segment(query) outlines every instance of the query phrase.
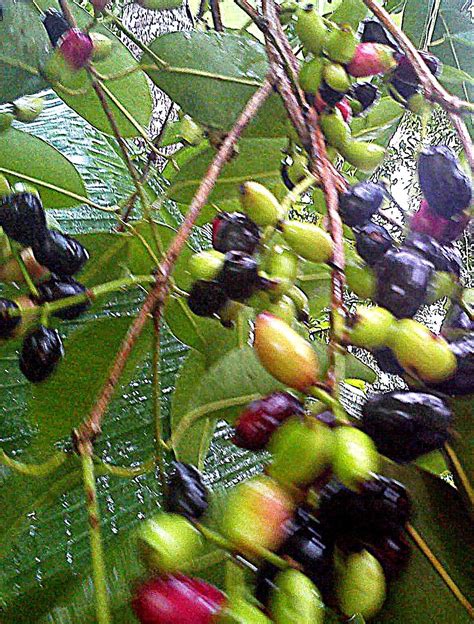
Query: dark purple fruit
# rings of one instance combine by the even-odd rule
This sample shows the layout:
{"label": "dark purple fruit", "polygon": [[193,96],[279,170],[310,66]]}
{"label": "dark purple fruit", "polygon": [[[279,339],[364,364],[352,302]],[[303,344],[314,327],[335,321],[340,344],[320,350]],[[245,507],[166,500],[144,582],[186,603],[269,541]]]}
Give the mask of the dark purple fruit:
{"label": "dark purple fruit", "polygon": [[226,253],[223,267],[218,277],[218,280],[223,290],[230,299],[237,301],[246,301],[258,288],[260,279],[258,273],[258,263],[252,256],[244,252],[236,251],[231,251]]}
{"label": "dark purple fruit", "polygon": [[458,304],[453,303],[446,316],[442,324],[440,332],[443,337],[449,341],[459,338],[469,332],[474,332],[474,320],[471,320],[468,314]]}
{"label": "dark purple fruit", "polygon": [[429,387],[433,389],[449,396],[461,396],[474,394],[474,332],[472,332],[451,342],[449,346],[452,352],[456,356],[457,367],[453,376],[445,381],[437,384],[429,385]]}
{"label": "dark purple fruit", "polygon": [[407,237],[404,243],[404,247],[412,249],[424,257],[433,264],[434,268],[439,271],[443,271],[451,273],[459,277],[462,269],[462,260],[460,252],[454,247],[450,245],[442,245],[435,239],[426,234],[415,232],[411,232]]}
{"label": "dark purple fruit", "polygon": [[303,406],[300,401],[290,394],[285,392],[275,392],[261,399],[251,402],[240,415],[235,426],[235,432],[233,440],[237,446],[251,450],[259,450],[264,448],[269,441],[272,434],[281,423],[292,415],[303,415]]}
{"label": "dark purple fruit", "polygon": [[404,373],[404,369],[400,366],[396,358],[392,352],[389,348],[383,348],[372,351],[372,355],[373,355],[380,369],[384,372],[392,374],[401,375]]}
{"label": "dark purple fruit", "polygon": [[388,89],[390,94],[394,100],[401,104],[405,106],[410,99],[415,95],[421,91],[419,85],[415,85],[404,82],[393,77],[388,84]]}
{"label": "dark purple fruit", "polygon": [[39,264],[47,268],[52,272],[60,276],[71,276],[78,272],[85,264],[89,258],[89,253],[77,240],[69,236],[56,231],[45,231],[42,236],[37,237],[32,247],[34,255]]}
{"label": "dark purple fruit", "polygon": [[[73,296],[80,295],[86,292],[86,287],[73,278],[53,276],[47,281],[37,286],[39,296],[34,299],[37,304],[49,303]],[[86,301],[58,311],[53,314],[57,317],[68,320],[76,319],[90,307],[90,302]]]}
{"label": "dark purple fruit", "polygon": [[58,331],[42,326],[30,333],[25,337],[20,355],[19,364],[21,371],[29,381],[36,383],[41,382],[51,375],[60,360],[64,355],[64,348]]}
{"label": "dark purple fruit", "polygon": [[442,447],[449,437],[449,430],[452,420],[452,413],[448,406],[441,398],[429,393],[404,391],[394,391],[388,393],[375,395],[367,400],[363,407],[360,428],[372,438],[381,454],[399,463],[411,462],[422,455]]}
{"label": "dark purple fruit", "polygon": [[44,14],[42,18],[43,24],[48,34],[50,40],[53,47],[56,47],[59,41],[62,37],[71,27],[61,12],[53,8],[49,8]]}
{"label": "dark purple fruit", "polygon": [[425,300],[429,282],[434,270],[433,264],[412,250],[389,250],[375,266],[377,278],[377,287],[375,300],[378,305],[386,308],[398,318],[410,318],[414,315]]}
{"label": "dark purple fruit", "polygon": [[389,46],[395,50],[398,50],[398,46],[391,39],[382,25],[378,21],[372,20],[368,20],[363,23],[363,28],[362,32],[360,36],[360,41],[364,43],[369,42],[384,44]]}
{"label": "dark purple fruit", "polygon": [[208,491],[203,481],[202,475],[194,466],[179,462],[173,462],[173,471],[169,480],[168,486],[169,494],[167,501],[168,511],[183,515],[191,519],[201,517],[207,509],[208,505]]}
{"label": "dark purple fruit", "polygon": [[[398,60],[398,64],[393,74],[395,79],[406,84],[417,85],[419,84],[419,79],[409,59],[404,54],[400,54]],[[434,55],[428,52],[419,49],[418,52],[428,67],[431,73],[435,76],[437,76],[441,73],[442,65],[439,59]]]}
{"label": "dark purple fruit", "polygon": [[7,312],[8,309],[18,309],[18,305],[13,301],[9,300],[5,298],[0,298],[0,339],[6,339],[10,337],[13,333],[16,328],[21,322],[21,316],[9,316]]}
{"label": "dark purple fruit", "polygon": [[231,251],[241,251],[249,254],[253,254],[259,244],[260,238],[260,231],[258,226],[249,217],[244,214],[236,212],[237,213],[220,213],[214,220],[212,225],[213,229],[212,240],[214,249],[223,253]]}
{"label": "dark purple fruit", "polygon": [[0,204],[0,225],[8,236],[14,240],[25,246],[31,246],[37,237],[45,234],[46,230],[46,219],[44,210],[40,199],[35,195],[31,193],[17,193],[3,198]]}
{"label": "dark purple fruit", "polygon": [[433,211],[446,218],[453,217],[468,208],[472,200],[472,192],[471,181],[462,168],[454,152],[446,146],[431,146],[426,148],[421,152],[418,163],[418,174],[421,190],[430,207]]}
{"label": "dark purple fruit", "polygon": [[379,92],[376,86],[369,83],[356,83],[351,88],[349,95],[351,99],[351,107],[354,116],[358,116],[367,111],[375,104],[379,96]]}
{"label": "dark purple fruit", "polygon": [[342,100],[343,100],[346,94],[345,92],[340,92],[330,87],[323,81],[319,90],[319,95],[323,100],[327,106],[332,107]]}
{"label": "dark purple fruit", "polygon": [[217,281],[207,281],[199,280],[194,283],[188,296],[188,305],[192,312],[198,316],[206,317],[210,317],[217,313],[225,306],[228,301],[228,297],[221,286]]}
{"label": "dark purple fruit", "polygon": [[365,225],[355,230],[356,248],[360,256],[366,261],[369,266],[375,265],[388,250],[394,247],[394,241],[386,228],[374,223],[370,222]]}
{"label": "dark purple fruit", "polygon": [[344,223],[350,227],[361,226],[365,225],[380,207],[384,198],[385,190],[381,185],[371,182],[361,182],[348,189],[340,195],[339,202],[340,215]]}

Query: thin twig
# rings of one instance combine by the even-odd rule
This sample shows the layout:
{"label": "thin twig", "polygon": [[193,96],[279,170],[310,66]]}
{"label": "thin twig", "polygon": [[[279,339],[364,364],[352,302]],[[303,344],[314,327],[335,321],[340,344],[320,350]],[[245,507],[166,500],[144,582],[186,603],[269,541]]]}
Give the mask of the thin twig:
{"label": "thin twig", "polygon": [[155,313],[153,319],[154,330],[153,351],[153,412],[155,428],[155,462],[158,468],[161,491],[166,502],[167,496],[167,485],[165,465],[163,456],[164,452],[162,443],[163,441],[161,417],[161,394],[160,371],[160,320],[159,315]]}
{"label": "thin twig", "polygon": [[211,13],[213,21],[214,29],[218,32],[222,32],[224,29],[222,21],[221,13],[220,9],[219,0],[210,0],[210,5]]}

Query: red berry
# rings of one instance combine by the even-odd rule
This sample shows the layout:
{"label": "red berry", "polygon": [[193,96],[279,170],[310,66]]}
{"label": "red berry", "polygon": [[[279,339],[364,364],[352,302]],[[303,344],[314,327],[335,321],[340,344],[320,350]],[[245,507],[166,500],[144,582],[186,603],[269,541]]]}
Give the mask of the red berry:
{"label": "red berry", "polygon": [[346,123],[350,123],[352,118],[352,109],[349,100],[346,98],[343,99],[334,106],[341,112],[343,118]]}
{"label": "red berry", "polygon": [[91,58],[93,51],[93,42],[91,37],[78,29],[73,28],[66,32],[59,43],[59,48],[63,57],[73,70],[78,70],[84,67]]}
{"label": "red berry", "polygon": [[275,392],[265,397],[252,402],[246,408],[240,415],[236,424],[236,428],[233,441],[237,446],[251,450],[257,450],[262,449],[266,446],[272,434],[279,425],[290,416],[303,413],[303,407],[300,401],[287,392]]}
{"label": "red berry", "polygon": [[427,201],[423,199],[420,204],[419,210],[410,218],[410,231],[421,233],[431,236],[440,242],[450,242],[459,238],[469,222],[470,218],[468,214],[463,213],[451,219],[447,219],[439,215],[432,211]]}
{"label": "red berry", "polygon": [[369,42],[358,44],[355,55],[346,68],[349,74],[355,77],[366,77],[374,75],[386,73],[390,70],[396,67],[397,63],[394,58],[393,50],[386,45]]}
{"label": "red berry", "polygon": [[199,579],[178,575],[152,579],[137,588],[132,603],[134,611],[141,624],[211,624],[214,620],[214,616],[221,611],[226,598],[224,594],[213,586]]}

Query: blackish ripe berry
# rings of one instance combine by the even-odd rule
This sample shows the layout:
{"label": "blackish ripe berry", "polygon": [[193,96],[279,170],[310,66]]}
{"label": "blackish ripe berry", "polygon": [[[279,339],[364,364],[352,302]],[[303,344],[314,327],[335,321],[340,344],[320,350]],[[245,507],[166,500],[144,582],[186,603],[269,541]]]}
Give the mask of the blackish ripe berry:
{"label": "blackish ripe berry", "polygon": [[370,222],[365,225],[355,230],[356,246],[357,251],[362,258],[366,261],[369,266],[375,265],[389,249],[393,249],[394,241],[386,228],[374,223]]}
{"label": "blackish ripe berry", "polygon": [[35,195],[31,193],[18,193],[3,198],[0,204],[0,225],[8,236],[14,240],[25,246],[31,246],[37,237],[45,234],[46,230],[46,219],[44,210],[40,199]]}
{"label": "blackish ripe berry", "polygon": [[168,505],[168,510],[175,513],[183,515],[189,518],[198,518],[203,515],[208,506],[208,491],[203,481],[202,475],[194,466],[179,462],[173,462],[173,469],[168,486],[169,490]]}
{"label": "blackish ripe berry", "polygon": [[69,236],[56,231],[47,231],[41,236],[37,237],[32,247],[34,255],[39,264],[47,268],[52,272],[60,276],[71,276],[80,271],[89,258],[89,253],[77,240]]}
{"label": "blackish ripe berry", "polygon": [[214,249],[223,253],[231,251],[239,251],[251,254],[256,250],[260,240],[260,232],[258,226],[248,217],[241,213],[220,213],[214,220],[212,226],[213,230],[212,239]]}
{"label": "blackish ripe berry", "polygon": [[49,8],[44,14],[42,18],[43,24],[47,32],[52,45],[55,47],[63,35],[70,29],[70,25],[63,15],[57,10],[53,8]]}
{"label": "blackish ripe berry", "polygon": [[392,77],[388,84],[390,94],[394,100],[405,106],[410,99],[420,91],[419,85],[415,84],[415,85],[407,83]]}
{"label": "blackish ripe berry", "polygon": [[[411,62],[406,55],[403,54],[398,56],[398,65],[393,74],[394,78],[406,84],[417,85],[419,84],[419,78],[412,65]],[[435,76],[437,76],[441,73],[442,65],[438,58],[434,55],[428,52],[420,50],[418,52],[428,67],[431,73]]]}
{"label": "blackish ripe berry", "polygon": [[387,393],[376,395],[368,399],[363,408],[360,426],[375,442],[380,453],[397,462],[404,463],[412,461],[424,454],[442,447],[449,437],[449,430],[452,420],[451,410],[443,400],[435,395],[421,392],[395,391]]}
{"label": "blackish ripe berry", "polygon": [[412,232],[407,237],[404,244],[404,247],[412,249],[424,257],[433,264],[434,268],[439,271],[443,271],[451,273],[459,277],[461,272],[462,264],[462,260],[460,252],[455,248],[451,246],[442,245],[435,239],[426,234],[416,232]]}
{"label": "blackish ripe berry", "polygon": [[352,103],[351,105],[354,116],[358,116],[369,110],[376,102],[378,100],[379,94],[377,87],[369,83],[355,83],[352,87],[349,93]]}
{"label": "blackish ripe berry", "polygon": [[368,20],[363,23],[363,28],[362,32],[360,36],[360,41],[364,43],[369,42],[384,44],[389,46],[396,50],[399,48],[391,39],[382,25],[378,21],[372,20]]}
{"label": "blackish ripe berry", "polygon": [[28,380],[34,383],[41,382],[51,375],[60,360],[64,355],[64,348],[60,337],[58,331],[41,326],[26,336],[23,343],[19,361],[20,370]]}
{"label": "blackish ripe berry", "polygon": [[16,328],[21,322],[21,316],[12,317],[8,315],[7,310],[18,309],[18,305],[13,301],[4,298],[0,298],[0,339],[6,339],[10,337],[13,333]]}
{"label": "blackish ripe berry", "polygon": [[236,251],[231,251],[226,253],[223,267],[218,277],[218,280],[223,290],[230,299],[237,301],[245,301],[257,290],[259,285],[258,264],[256,260],[250,255],[244,252]]}
{"label": "blackish ripe berry", "polygon": [[208,281],[198,280],[193,285],[188,297],[188,305],[192,312],[198,316],[206,317],[210,317],[217,313],[226,305],[228,298],[220,284],[215,281]]}
{"label": "blackish ripe berry", "polygon": [[380,207],[384,198],[384,188],[377,184],[370,182],[361,182],[351,187],[340,195],[339,204],[341,217],[344,223],[352,227],[365,225]]}
{"label": "blackish ripe berry", "polygon": [[445,381],[437,384],[428,386],[433,389],[449,396],[461,396],[474,394],[474,332],[471,331],[469,334],[459,338],[450,343],[450,349],[455,356],[457,366],[454,375]]}
{"label": "blackish ripe berry", "polygon": [[292,415],[303,415],[303,407],[299,400],[290,394],[285,392],[275,392],[265,397],[252,402],[246,408],[240,415],[235,426],[235,432],[233,440],[237,446],[251,450],[259,450],[264,448],[269,441],[272,434],[281,423]]}
{"label": "blackish ripe berry", "polygon": [[474,332],[474,320],[471,320],[468,314],[464,311],[462,307],[455,303],[453,303],[446,316],[442,324],[440,332],[443,337],[449,341],[457,339],[470,332]]}
{"label": "blackish ripe berry", "polygon": [[332,107],[342,100],[343,100],[346,94],[345,92],[339,92],[332,88],[323,81],[320,87],[319,91],[319,95],[327,106]]}
{"label": "blackish ripe berry", "polygon": [[[37,288],[39,296],[35,298],[35,302],[40,305],[44,303],[49,303],[70,297],[82,294],[86,292],[85,286],[72,278],[52,276],[49,280],[38,285]],[[54,316],[64,319],[71,320],[76,318],[86,311],[90,306],[90,302],[86,301],[55,312]]]}
{"label": "blackish ripe berry", "polygon": [[434,268],[431,262],[422,257],[418,253],[407,250],[398,251],[390,249],[375,266],[377,278],[377,290],[375,300],[377,304],[388,309],[398,318],[412,317],[424,302],[427,292],[429,281],[433,273]]}

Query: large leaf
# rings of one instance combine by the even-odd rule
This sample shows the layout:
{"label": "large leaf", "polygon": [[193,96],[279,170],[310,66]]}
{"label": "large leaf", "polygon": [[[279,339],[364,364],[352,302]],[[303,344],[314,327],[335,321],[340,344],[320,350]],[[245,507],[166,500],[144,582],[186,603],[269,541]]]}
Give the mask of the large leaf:
{"label": "large leaf", "polygon": [[10,181],[30,181],[38,187],[43,201],[46,207],[62,208],[69,207],[82,203],[86,192],[84,184],[78,172],[71,162],[53,147],[41,139],[25,132],[10,127],[7,131],[0,133],[0,173],[4,173]]}
{"label": "large leaf", "polygon": [[[161,59],[165,65],[158,70],[146,70],[154,83],[163,90],[188,114],[208,127],[223,130],[230,130],[246,103],[261,84],[268,70],[268,65],[263,46],[252,38],[226,33],[206,32],[194,31],[169,33],[161,36],[152,43],[150,47],[153,53]],[[286,115],[278,97],[274,95],[269,99],[252,125],[252,134],[262,136],[281,136],[286,134]],[[141,61],[146,64],[156,64],[156,60],[148,55]]]}
{"label": "large leaf", "polygon": [[43,62],[49,52],[49,39],[37,12],[32,3],[12,0],[2,0],[2,16],[0,20],[0,104],[11,101],[23,95],[35,93],[46,87],[45,81],[39,75],[34,75],[20,67],[11,64],[17,62],[37,69]]}
{"label": "large leaf", "polygon": [[[146,128],[150,120],[153,106],[149,85],[145,75],[140,70],[118,79],[104,80],[104,86],[111,92],[112,96],[107,95],[107,102],[123,137],[134,137],[140,135],[139,129],[126,117],[132,117],[139,126]],[[98,97],[92,87],[85,70],[81,70],[65,81],[65,86],[74,90],[86,89],[87,92],[71,96],[58,88],[57,93],[65,102],[92,125],[104,133],[112,134],[112,129]],[[111,54],[105,59],[95,64],[98,71],[101,75],[114,77],[138,65],[122,42],[103,26],[95,25],[91,31],[105,34],[112,42],[113,47]],[[76,4],[71,3],[71,9],[79,27],[84,27],[90,23],[91,19],[90,14]],[[60,5],[54,0],[39,0],[38,4],[44,9]],[[115,99],[127,113],[126,115],[113,100]]]}
{"label": "large leaf", "polygon": [[464,498],[469,511],[474,517],[474,430],[473,407],[473,398],[471,397],[451,399],[451,405],[455,416],[454,425],[455,431],[446,450],[446,456],[455,480],[461,494]]}
{"label": "large leaf", "polygon": [[365,140],[371,140],[379,138],[385,132],[396,125],[398,121],[404,114],[404,109],[390,97],[383,97],[377,104],[366,116],[355,118],[351,124],[352,134],[354,138]]}

